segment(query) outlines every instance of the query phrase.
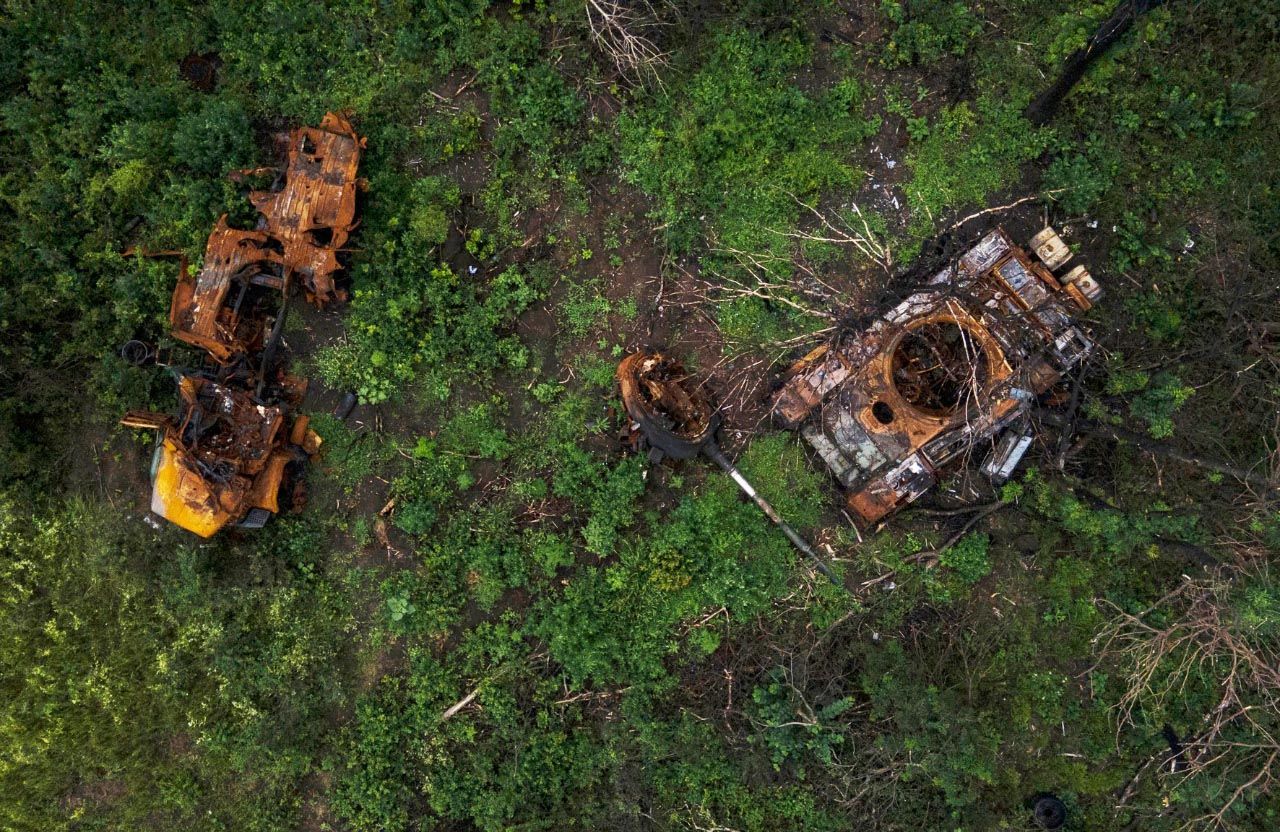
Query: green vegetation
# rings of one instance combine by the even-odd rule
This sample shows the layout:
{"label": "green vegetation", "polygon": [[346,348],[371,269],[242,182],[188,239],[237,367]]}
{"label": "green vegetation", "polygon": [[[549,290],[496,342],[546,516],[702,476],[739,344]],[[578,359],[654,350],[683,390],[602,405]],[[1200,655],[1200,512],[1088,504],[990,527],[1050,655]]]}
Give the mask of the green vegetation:
{"label": "green vegetation", "polygon": [[799,217],[798,200],[811,200],[822,190],[855,188],[859,177],[847,161],[847,149],[874,133],[880,120],[863,113],[868,91],[855,77],[844,78],[815,94],[808,94],[793,84],[794,73],[812,60],[812,47],[793,29],[770,37],[735,28],[716,33],[700,68],[658,97],[652,106],[620,118],[625,176],[654,197],[672,249],[686,252],[708,235],[716,246],[747,251],[771,251],[781,240],[769,230],[783,231]]}
{"label": "green vegetation", "polygon": [[[1069,806],[1068,830],[1277,828],[1280,496],[1276,489],[1280,187],[1280,18],[1266,2],[1168,3],[1146,15],[1084,76],[1046,126],[1034,129],[1022,112],[1116,5],[1115,0],[928,0],[855,4],[744,2],[653,4],[660,18],[647,32],[666,59],[652,75],[624,74],[600,46],[579,0],[405,4],[234,0],[192,8],[49,2],[12,4],[0,21],[0,270],[0,683],[0,829],[261,830],[973,830],[1030,828],[1029,799],[1054,792]],[[971,468],[875,533],[850,527],[834,484],[797,436],[771,428],[759,403],[788,362],[818,342],[805,334],[863,320],[952,244],[961,218],[1027,197],[996,219],[1025,239],[1049,215],[1107,291],[1087,320],[1102,348],[1037,420],[1042,432],[1018,478],[993,492]],[[306,510],[206,542],[144,522],[151,445],[114,425],[124,409],[173,406],[169,369],[126,364],[117,350],[129,338],[156,345],[174,368],[196,360],[164,336],[176,262],[120,252],[181,250],[196,264],[217,217],[247,228],[255,218],[230,170],[274,163],[274,133],[345,108],[367,141],[358,227],[347,255],[351,302],[321,312],[294,305],[286,332],[294,364],[311,375],[323,457],[310,469]],[[830,586],[713,465],[699,460],[655,464],[626,447],[612,373],[622,352],[661,340],[681,354],[726,406],[722,445],[766,498],[828,559],[851,593]],[[216,89],[203,94],[182,81],[176,65],[190,52],[219,55]],[[346,424],[324,412],[347,389],[362,403]],[[1179,773],[1167,766],[1170,733],[1184,749]]]}

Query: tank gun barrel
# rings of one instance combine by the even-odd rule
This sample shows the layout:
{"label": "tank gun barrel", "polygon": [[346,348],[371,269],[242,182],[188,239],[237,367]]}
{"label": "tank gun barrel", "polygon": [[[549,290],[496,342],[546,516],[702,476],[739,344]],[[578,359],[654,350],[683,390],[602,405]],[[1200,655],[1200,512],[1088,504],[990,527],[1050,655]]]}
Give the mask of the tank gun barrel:
{"label": "tank gun barrel", "polygon": [[844,584],[815,550],[782,518],[774,507],[762,497],[740,471],[723,453],[716,442],[712,440],[705,443],[702,447],[702,452],[728,474],[745,494],[752,499],[765,515],[784,533],[794,546],[812,560],[816,568],[836,586],[845,589]]}

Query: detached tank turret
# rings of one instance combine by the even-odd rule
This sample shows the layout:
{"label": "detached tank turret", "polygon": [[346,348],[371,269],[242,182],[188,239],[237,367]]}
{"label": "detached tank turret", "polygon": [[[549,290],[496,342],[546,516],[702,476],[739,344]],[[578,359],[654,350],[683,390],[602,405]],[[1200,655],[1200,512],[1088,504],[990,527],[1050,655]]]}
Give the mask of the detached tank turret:
{"label": "detached tank turret", "polygon": [[975,450],[987,456],[982,469],[997,483],[1008,478],[1032,441],[1026,416],[1032,402],[1051,388],[1093,349],[1093,341],[1074,319],[1101,297],[1100,287],[1084,266],[1069,267],[1073,255],[1054,229],[1047,227],[1031,240],[1032,253],[1021,249],[999,227],[859,334],[821,346],[795,364],[771,403],[776,422],[801,432],[847,491],[847,505],[864,525],[874,524],[934,486],[942,468]]}

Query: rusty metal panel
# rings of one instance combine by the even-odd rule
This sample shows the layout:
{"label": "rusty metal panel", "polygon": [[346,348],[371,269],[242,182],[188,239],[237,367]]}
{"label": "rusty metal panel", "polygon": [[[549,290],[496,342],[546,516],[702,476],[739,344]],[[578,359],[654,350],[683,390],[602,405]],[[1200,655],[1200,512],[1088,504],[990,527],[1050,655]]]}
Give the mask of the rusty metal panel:
{"label": "rusty metal panel", "polygon": [[975,276],[983,274],[993,266],[1013,248],[1012,243],[1002,229],[996,229],[990,233],[964,255],[961,258],[960,262],[966,274]]}
{"label": "rusty metal panel", "polygon": [[868,483],[860,490],[849,493],[847,504],[863,522],[869,524],[877,522],[900,507],[918,498],[936,483],[936,477],[927,462],[918,454],[913,454],[895,465],[878,478]]}
{"label": "rusty metal panel", "polygon": [[1029,425],[1024,423],[1008,430],[1000,438],[981,467],[982,472],[989,477],[994,484],[1001,485],[1011,477],[1016,467],[1032,444],[1033,438]]}
{"label": "rusty metal panel", "polygon": [[171,333],[175,338],[204,350],[218,362],[224,364],[254,348],[263,335],[262,319],[251,314],[252,304],[246,309],[245,298],[254,277],[264,273],[279,261],[278,253],[270,247],[270,238],[265,232],[240,230],[228,227],[225,213],[217,222],[207,242],[202,266],[198,275],[192,279],[184,260],[171,301],[170,314]]}
{"label": "rusty metal panel", "polygon": [[290,134],[283,188],[278,191],[255,191],[249,199],[263,216],[267,233],[284,247],[279,261],[284,265],[286,283],[299,281],[308,299],[319,306],[346,296],[334,286],[334,276],[340,267],[337,254],[346,244],[355,225],[356,195],[362,184],[357,175],[361,152],[366,143],[344,115],[330,112],[325,116],[319,128],[305,127],[296,129]]}

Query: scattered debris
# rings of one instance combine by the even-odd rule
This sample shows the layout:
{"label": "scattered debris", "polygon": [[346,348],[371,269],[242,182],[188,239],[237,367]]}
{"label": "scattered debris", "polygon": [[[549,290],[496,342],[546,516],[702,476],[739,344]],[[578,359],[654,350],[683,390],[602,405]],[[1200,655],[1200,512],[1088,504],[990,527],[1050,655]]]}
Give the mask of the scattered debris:
{"label": "scattered debris", "polygon": [[1186,767],[1184,748],[1176,732],[1170,724],[1166,723],[1162,727],[1161,732],[1169,747],[1169,756],[1168,761],[1170,773],[1177,773]]}
{"label": "scattered debris", "polygon": [[1065,804],[1054,795],[1044,795],[1037,799],[1033,808],[1033,815],[1035,823],[1041,828],[1047,830],[1056,830],[1061,828],[1065,825],[1067,813]]}
{"label": "scattered debris", "polygon": [[1167,0],[1122,0],[1115,7],[1110,17],[1103,21],[1082,46],[1067,58],[1057,79],[1025,108],[1024,115],[1036,127],[1044,126],[1051,119],[1062,102],[1089,68],[1109,50],[1142,15],[1164,4]]}
{"label": "scattered debris", "polygon": [[358,402],[358,397],[356,393],[348,391],[343,397],[335,408],[332,414],[338,420],[345,421],[351,414],[354,410]]}
{"label": "scattered debris", "polygon": [[134,366],[143,366],[155,357],[150,346],[144,342],[136,339],[129,341],[122,345],[119,351],[120,356],[125,362]]}
{"label": "scattered debris", "polygon": [[[1008,478],[1031,443],[1025,415],[1032,401],[1052,387],[1093,349],[1093,342],[1073,322],[1074,313],[1089,309],[1102,291],[1083,265],[1055,278],[1073,256],[1056,232],[1047,227],[1032,240],[1034,257],[1012,243],[1001,228],[994,231],[863,332],[820,346],[795,364],[772,403],[775,419],[784,426],[801,431],[849,493],[847,504],[864,524],[871,525],[918,497],[938,481],[938,470],[986,442],[992,451],[983,469],[997,482]],[[994,443],[996,436],[1016,423],[1010,438]]]}

